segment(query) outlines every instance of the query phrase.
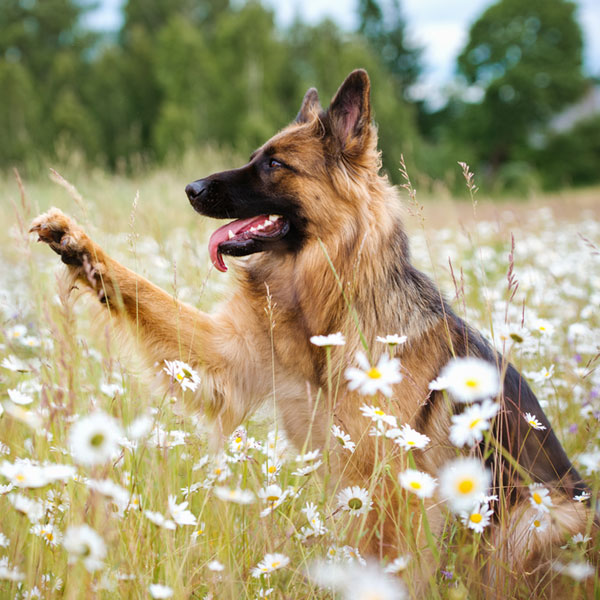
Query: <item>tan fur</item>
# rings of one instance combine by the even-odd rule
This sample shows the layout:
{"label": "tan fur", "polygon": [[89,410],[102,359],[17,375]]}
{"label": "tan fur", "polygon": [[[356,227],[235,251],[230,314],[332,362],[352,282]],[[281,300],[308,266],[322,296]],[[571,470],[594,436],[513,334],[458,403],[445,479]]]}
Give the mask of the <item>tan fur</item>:
{"label": "tan fur", "polygon": [[[309,336],[343,331],[347,345],[331,349],[335,381],[362,348],[356,320],[375,361],[383,350],[375,336],[398,332],[408,336],[408,342],[397,349],[404,377],[382,408],[431,437],[430,448],[414,455],[418,467],[433,474],[456,452],[448,440],[450,412],[442,400],[433,403],[424,431],[419,426],[424,405],[434,401],[427,386],[451,357],[460,335],[434,307],[445,306],[434,286],[412,272],[400,217],[400,202],[395,190],[381,174],[376,132],[367,113],[360,134],[344,136],[343,124],[327,121],[309,93],[298,119],[264,145],[274,147],[298,172],[279,174],[278,186],[302,200],[307,225],[305,241],[299,253],[267,252],[251,255],[237,268],[238,286],[216,314],[209,315],[176,300],[150,282],[110,258],[72,220],[55,208],[34,220],[31,228],[59,254],[79,257],[82,263],[69,266],[70,277],[107,301],[112,314],[136,331],[141,348],[151,364],[179,358],[203,370],[203,392],[197,396],[197,405],[214,418],[223,436],[229,433],[267,399],[275,399],[280,418],[290,438],[301,448],[307,441],[310,447],[328,448],[331,423],[339,424],[358,444],[354,454],[334,454],[333,462],[345,483],[371,486],[379,510],[371,513],[362,543],[367,552],[390,558],[407,551],[415,553],[425,546],[420,503],[378,472],[376,439],[368,435],[369,422],[358,411],[365,399],[345,389],[344,380],[328,406],[327,373],[323,350],[310,344]],[[555,525],[544,538],[533,539],[525,529],[529,516],[523,503],[516,508],[507,537],[496,540],[510,566],[539,553],[545,545],[581,529],[588,515],[568,501],[562,501]],[[426,502],[427,516],[434,534],[442,531],[445,517],[436,501]],[[399,451],[386,458],[394,465],[393,474],[408,466],[406,456]],[[272,346],[270,317],[264,312],[270,293],[274,325]],[[426,581],[431,562],[423,552],[421,575]],[[395,288],[389,283],[395,268],[403,279]],[[314,418],[317,390],[322,389],[318,418]],[[372,481],[374,472],[382,476],[381,483]],[[331,139],[325,137],[327,127],[334,130]],[[397,509],[406,505],[413,507],[408,511]]]}

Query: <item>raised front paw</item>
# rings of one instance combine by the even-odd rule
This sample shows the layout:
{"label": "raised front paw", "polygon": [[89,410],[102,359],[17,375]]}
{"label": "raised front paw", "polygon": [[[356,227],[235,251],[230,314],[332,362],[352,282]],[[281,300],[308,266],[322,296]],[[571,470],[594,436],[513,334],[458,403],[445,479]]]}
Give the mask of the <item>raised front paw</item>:
{"label": "raised front paw", "polygon": [[72,219],[56,208],[51,209],[34,219],[29,230],[38,234],[38,241],[47,243],[61,258],[64,263],[73,266],[83,266],[86,262],[90,262],[91,241],[84,232]]}

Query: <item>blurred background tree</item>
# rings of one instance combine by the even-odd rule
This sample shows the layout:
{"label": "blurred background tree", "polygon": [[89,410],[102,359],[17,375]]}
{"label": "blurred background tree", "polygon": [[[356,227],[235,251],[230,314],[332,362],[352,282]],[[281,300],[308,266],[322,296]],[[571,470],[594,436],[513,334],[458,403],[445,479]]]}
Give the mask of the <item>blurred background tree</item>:
{"label": "blurred background tree", "polygon": [[[97,34],[84,29],[82,19],[95,4],[85,0],[0,0],[0,169],[15,165],[34,170],[54,161],[67,161],[74,152],[89,164],[120,171],[173,162],[192,149],[213,143],[246,154],[294,117],[305,89],[316,85],[325,106],[349,70],[366,67],[372,77],[374,110],[386,169],[396,181],[401,153],[421,186],[437,178],[451,188],[457,175],[456,160],[467,160],[488,189],[527,191],[532,187],[594,182],[600,174],[590,166],[600,162],[596,120],[578,124],[569,131],[556,132],[548,125],[555,115],[591,88],[582,71],[582,38],[572,3],[567,0],[498,0],[472,24],[468,42],[456,63],[463,86],[442,109],[432,113],[423,102],[415,102],[409,93],[422,74],[421,50],[412,44],[400,0],[355,0],[355,30],[342,29],[329,19],[312,25],[297,20],[284,30],[277,25],[273,11],[258,0],[127,0],[123,7],[123,23],[119,31]],[[562,159],[564,147],[583,155],[577,167]]]}

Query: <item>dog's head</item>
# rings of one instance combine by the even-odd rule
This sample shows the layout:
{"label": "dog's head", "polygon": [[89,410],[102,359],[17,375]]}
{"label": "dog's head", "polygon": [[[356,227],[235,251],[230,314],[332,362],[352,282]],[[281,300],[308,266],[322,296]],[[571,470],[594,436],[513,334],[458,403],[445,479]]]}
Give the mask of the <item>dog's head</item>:
{"label": "dog's head", "polygon": [[375,130],[371,123],[370,84],[366,70],[355,70],[347,77],[340,87],[327,110],[321,108],[316,90],[312,88],[307,91],[295,121],[269,140],[252,154],[248,163],[240,168],[213,174],[188,185],[185,191],[196,212],[210,217],[234,220],[216,230],[210,238],[209,249],[213,264],[221,271],[227,270],[221,255],[242,256],[264,251],[297,252],[308,238],[324,236],[328,229],[335,229],[337,218],[355,204],[369,185],[369,181],[379,168]]}

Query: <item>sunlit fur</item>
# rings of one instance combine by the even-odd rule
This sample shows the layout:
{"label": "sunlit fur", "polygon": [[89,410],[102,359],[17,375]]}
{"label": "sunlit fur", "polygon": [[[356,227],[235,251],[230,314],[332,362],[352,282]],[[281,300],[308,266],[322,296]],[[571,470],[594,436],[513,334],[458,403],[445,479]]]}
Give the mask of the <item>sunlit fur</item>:
{"label": "sunlit fur", "polygon": [[[396,333],[407,335],[408,342],[394,350],[402,365],[403,381],[395,386],[392,400],[381,400],[383,409],[432,438],[428,450],[413,453],[416,467],[437,476],[441,466],[457,454],[447,438],[452,408],[441,393],[431,393],[427,387],[453,355],[476,355],[496,363],[506,376],[502,411],[494,431],[495,438],[520,460],[523,471],[554,489],[553,523],[545,535],[532,537],[527,530],[530,520],[525,481],[513,474],[498,450],[487,461],[494,472],[495,492],[515,508],[507,511],[490,536],[500,558],[488,574],[490,589],[500,594],[507,581],[520,579],[548,553],[549,545],[587,527],[590,510],[567,497],[583,487],[526,383],[478,335],[454,315],[431,280],[411,266],[408,244],[401,222],[401,203],[397,191],[381,173],[376,131],[371,121],[368,78],[362,70],[349,75],[328,111],[321,110],[315,94],[307,94],[297,120],[267,142],[298,171],[281,173],[276,185],[299,201],[306,219],[305,239],[299,250],[256,253],[237,263],[237,284],[228,300],[211,316],[181,302],[110,258],[68,217],[54,209],[36,219],[31,227],[60,254],[79,257],[69,268],[70,277],[105,298],[112,315],[131,325],[150,364],[175,359],[187,361],[202,371],[203,389],[194,406],[210,416],[218,426],[217,438],[229,433],[265,401],[275,402],[278,418],[297,447],[331,448],[333,467],[345,484],[361,484],[373,490],[375,503],[359,544],[366,553],[393,558],[408,551],[415,556],[412,590],[428,579],[431,561],[427,548],[419,500],[397,488],[396,473],[408,466],[407,455],[368,435],[369,422],[358,411],[365,398],[347,391],[342,373],[362,348],[361,333],[374,363],[385,350],[375,336]],[[343,331],[348,344],[331,350],[333,391],[328,394],[326,351],[309,343],[310,336]],[[354,454],[340,451],[327,435],[332,423],[339,425],[358,443]],[[441,534],[447,517],[438,500],[424,502],[432,534]],[[547,432],[528,432],[520,413],[530,409],[543,417]],[[387,472],[377,471],[383,457],[392,468]]]}

